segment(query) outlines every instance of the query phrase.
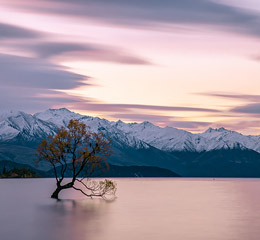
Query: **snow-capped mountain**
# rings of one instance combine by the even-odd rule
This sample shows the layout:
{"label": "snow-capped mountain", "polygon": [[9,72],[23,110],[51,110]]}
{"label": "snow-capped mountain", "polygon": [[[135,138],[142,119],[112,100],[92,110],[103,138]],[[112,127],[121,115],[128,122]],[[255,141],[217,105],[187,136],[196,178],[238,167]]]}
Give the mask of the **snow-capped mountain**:
{"label": "snow-capped mountain", "polygon": [[65,108],[60,108],[62,109],[49,109],[43,112],[41,112],[34,114],[34,117],[42,120],[43,121],[50,123],[52,123],[59,127],[64,126],[66,126],[71,119],[79,119],[84,117],[85,116],[72,112]]}
{"label": "snow-capped mountain", "polygon": [[[199,134],[195,134],[182,130],[170,127],[161,128],[149,122],[137,123],[125,123],[120,120],[116,122],[110,121],[96,117],[86,116],[69,111],[68,109],[63,108],[61,109],[50,109],[33,115],[18,111],[12,111],[0,113],[0,164],[5,167],[5,161],[10,161],[14,164],[25,164],[34,168],[36,159],[35,152],[36,148],[40,141],[50,135],[54,135],[59,127],[66,126],[71,119],[77,119],[83,122],[90,127],[93,132],[101,131],[105,137],[112,139],[112,144],[113,154],[106,160],[111,164],[123,166],[153,166],[168,169],[182,176],[195,177],[260,177],[260,136],[246,136],[239,133],[222,128],[216,129],[211,128],[204,132]],[[43,170],[48,170],[49,166],[47,162],[42,161],[38,167]]]}
{"label": "snow-capped mountain", "polygon": [[49,124],[53,124],[58,127],[65,126],[68,124],[71,119],[75,119],[79,120],[84,123],[91,128],[92,131],[96,132],[101,131],[107,138],[112,139],[114,144],[121,146],[123,144],[131,147],[140,148],[148,148],[149,145],[132,135],[128,134],[113,126],[110,121],[96,117],[85,116],[72,112],[65,108],[60,109],[49,109],[45,112],[37,113],[34,116]]}
{"label": "snow-capped mountain", "polygon": [[203,133],[197,134],[193,134],[189,132],[170,127],[163,128],[156,126],[149,122],[144,122],[140,124],[134,123],[130,123],[128,124],[121,121],[114,122],[114,125],[121,130],[131,135],[135,136],[145,142],[161,150],[170,152],[177,151],[195,151],[199,152],[206,151],[221,149],[232,149],[236,148],[245,149],[243,148],[251,149],[255,151],[260,152],[260,136],[246,136],[234,131],[231,131],[223,128],[215,129],[210,128]]}
{"label": "snow-capped mountain", "polygon": [[146,121],[140,124],[136,123],[129,123],[129,124],[119,121],[115,123],[114,122],[114,126],[126,133],[135,136],[139,139],[149,144],[154,147],[164,151],[181,151],[185,150],[192,151],[196,151],[195,146],[191,142],[192,137],[193,139],[193,134],[186,131],[174,128],[168,127],[163,128],[156,126],[151,123]]}
{"label": "snow-capped mountain", "polygon": [[0,141],[9,141],[18,137],[26,141],[30,141],[36,138],[42,138],[51,135],[55,134],[55,130],[58,128],[54,124],[45,122],[38,118],[20,111],[11,111],[5,112],[0,114]]}
{"label": "snow-capped mountain", "polygon": [[241,148],[245,148],[260,152],[260,136],[246,136],[234,131],[231,131],[224,128],[215,129],[209,128],[208,130],[201,134],[197,134],[197,136],[201,137],[207,140],[207,141],[204,145],[204,149],[207,150],[225,148]]}
{"label": "snow-capped mountain", "polygon": [[70,119],[77,119],[83,122],[90,127],[92,131],[102,131],[105,136],[113,140],[113,143],[119,146],[130,147],[138,149],[145,149],[153,147],[166,152],[185,151],[198,152],[222,149],[250,149],[260,153],[260,136],[246,136],[239,133],[222,128],[216,129],[209,129],[203,133],[195,134],[182,130],[170,127],[161,128],[149,122],[137,123],[125,123],[121,121],[113,122],[95,117],[86,116],[69,111],[68,109],[63,108],[61,109],[49,109],[43,112],[37,113],[33,115],[18,111],[5,112],[0,114],[0,141],[2,142],[20,139],[31,141],[38,140],[50,135],[54,135],[57,129],[62,126],[66,126]]}

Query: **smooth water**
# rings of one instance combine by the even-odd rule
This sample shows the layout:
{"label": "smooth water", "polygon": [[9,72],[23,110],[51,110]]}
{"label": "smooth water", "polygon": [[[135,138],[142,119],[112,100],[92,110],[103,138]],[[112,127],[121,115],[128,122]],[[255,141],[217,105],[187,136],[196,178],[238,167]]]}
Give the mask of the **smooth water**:
{"label": "smooth water", "polygon": [[139,239],[160,240],[224,240],[228,239],[241,240],[260,240],[260,180],[256,179],[149,179],[129,179],[115,179],[118,186],[117,199],[110,202],[99,199],[88,199],[74,190],[64,191],[61,197],[66,200],[58,202],[49,198],[55,184],[55,179],[20,179],[0,180],[0,240],[6,240],[63,240],[67,239],[78,240],[86,239],[91,240],[134,240]]}

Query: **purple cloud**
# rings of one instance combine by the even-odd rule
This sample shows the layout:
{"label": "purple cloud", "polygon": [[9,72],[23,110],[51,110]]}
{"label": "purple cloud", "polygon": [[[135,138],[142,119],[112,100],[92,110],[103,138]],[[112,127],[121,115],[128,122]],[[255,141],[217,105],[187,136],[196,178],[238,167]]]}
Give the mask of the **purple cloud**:
{"label": "purple cloud", "polygon": [[185,121],[180,119],[176,117],[162,115],[148,114],[128,113],[120,113],[118,114],[111,114],[108,116],[115,118],[133,122],[136,121],[141,122],[145,120],[148,121],[155,123],[153,124],[158,124],[164,126],[169,126],[177,128],[188,129],[196,129],[199,127],[207,127],[211,125],[211,123],[207,122],[189,121]]}
{"label": "purple cloud", "polygon": [[210,93],[197,93],[195,94],[213,97],[224,98],[234,99],[243,100],[251,102],[259,102],[260,100],[260,95],[241,94],[222,93],[214,93],[208,92]]}
{"label": "purple cloud", "polygon": [[117,112],[124,112],[129,111],[135,109],[147,110],[164,111],[175,111],[194,112],[214,112],[216,113],[221,111],[215,109],[201,108],[185,107],[165,106],[148,105],[130,104],[116,104],[96,103],[85,103],[84,101],[77,105],[78,109],[84,109],[93,111],[97,111],[112,112],[112,111]]}
{"label": "purple cloud", "polygon": [[[97,19],[98,21],[111,22],[118,25],[144,27],[151,26],[155,27],[155,23],[190,24],[204,25],[205,27],[212,26],[218,29],[223,29],[227,31],[231,31],[254,36],[260,37],[260,32],[259,28],[260,20],[260,14],[255,11],[251,11],[233,6],[223,4],[216,1],[204,0],[157,0],[153,1],[149,0],[134,0],[130,1],[112,0],[97,0],[93,1],[89,0],[76,0],[72,1],[56,0],[50,0],[44,5],[36,3],[38,2],[27,1],[27,5],[18,4],[19,9],[23,7],[28,10],[53,14],[68,15],[76,17]],[[56,6],[58,2],[60,7]]]}
{"label": "purple cloud", "polygon": [[253,55],[255,56],[251,56],[250,59],[257,62],[260,62],[260,55]]}
{"label": "purple cloud", "polygon": [[256,104],[250,104],[242,106],[236,107],[232,109],[231,108],[231,112],[241,113],[256,114],[260,114],[260,104],[258,103],[254,103]]}
{"label": "purple cloud", "polygon": [[213,123],[207,122],[191,121],[174,121],[168,126],[177,127],[175,128],[191,129],[196,129],[200,127],[208,127]]}
{"label": "purple cloud", "polygon": [[68,89],[75,88],[81,86],[88,85],[87,81],[88,77],[70,72],[60,66],[43,61],[39,59],[23,57],[11,55],[0,54],[0,70],[1,74],[0,81],[1,86],[6,86],[17,88],[34,88],[57,89]]}
{"label": "purple cloud", "polygon": [[171,122],[174,118],[175,117],[161,115],[149,114],[128,113],[127,113],[118,113],[114,114],[109,114],[109,116],[113,118],[126,120],[129,121],[136,121],[141,122],[145,120],[148,121],[159,123],[167,123]]}
{"label": "purple cloud", "polygon": [[230,130],[235,131],[243,132],[243,130],[246,130],[246,132],[250,132],[254,134],[259,134],[259,131],[257,131],[260,125],[260,121],[256,120],[252,120],[244,121],[246,120],[243,120],[239,121],[234,121],[227,123],[215,123],[211,124],[211,127],[215,128],[219,128],[223,127]]}
{"label": "purple cloud", "polygon": [[33,39],[38,38],[42,35],[39,32],[16,26],[13,25],[0,23],[0,39]]}
{"label": "purple cloud", "polygon": [[[21,110],[26,112],[33,113],[40,111],[45,110],[53,106],[61,104],[67,104],[73,101],[69,96],[64,96],[64,94],[47,89],[31,88],[9,87],[5,87],[1,86],[0,91],[0,110],[8,110],[12,109],[15,110]],[[41,97],[42,95],[47,97]]]}
{"label": "purple cloud", "polygon": [[[58,57],[62,57],[62,59],[75,60],[94,61],[113,62],[122,64],[139,65],[148,65],[153,64],[148,60],[130,53],[123,49],[106,45],[90,43],[64,42],[55,42],[45,41],[45,38],[51,36],[51,34],[44,33],[31,30],[13,25],[0,23],[0,39],[5,40],[13,40],[11,41],[5,41],[2,43],[2,47],[6,47],[14,50],[22,50],[28,53],[32,53],[39,58],[46,59]],[[32,41],[21,41],[21,39],[34,40]]]}
{"label": "purple cloud", "polygon": [[89,43],[63,42],[44,42],[40,43],[34,43],[26,44],[26,43],[15,45],[15,47],[32,52],[33,52],[40,58],[46,59],[58,57],[62,57],[63,60],[66,59],[90,61],[95,61],[114,62],[122,64],[128,64],[145,65],[152,64],[147,60],[142,58],[126,52],[124,50],[109,46]]}

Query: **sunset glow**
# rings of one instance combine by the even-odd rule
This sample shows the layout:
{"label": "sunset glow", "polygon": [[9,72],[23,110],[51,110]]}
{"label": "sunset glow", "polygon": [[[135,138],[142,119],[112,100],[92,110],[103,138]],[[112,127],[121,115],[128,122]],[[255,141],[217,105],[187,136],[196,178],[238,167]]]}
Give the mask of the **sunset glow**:
{"label": "sunset glow", "polygon": [[17,109],[34,113],[49,108],[65,107],[83,114],[114,120],[120,119],[127,122],[140,122],[148,120],[160,126],[171,126],[194,132],[201,132],[210,127],[223,127],[246,134],[260,134],[260,33],[259,29],[260,19],[260,1],[247,1],[247,6],[241,1],[227,1],[191,0],[135,1],[100,0],[90,1],[33,0],[14,1],[0,0],[0,67],[1,73],[0,110]]}

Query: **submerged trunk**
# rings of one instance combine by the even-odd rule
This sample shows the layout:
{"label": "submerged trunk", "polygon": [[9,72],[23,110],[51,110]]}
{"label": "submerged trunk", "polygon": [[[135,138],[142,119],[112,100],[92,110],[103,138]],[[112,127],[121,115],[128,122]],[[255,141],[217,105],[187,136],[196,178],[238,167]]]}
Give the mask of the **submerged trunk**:
{"label": "submerged trunk", "polygon": [[63,188],[60,186],[58,187],[57,187],[55,191],[52,193],[51,198],[58,199],[58,196],[60,192]]}
{"label": "submerged trunk", "polygon": [[60,183],[57,183],[57,187],[55,191],[52,193],[51,198],[58,199],[59,199],[58,196],[61,190],[71,188],[73,187],[75,180],[73,180],[73,181],[66,184],[62,186],[61,187]]}

